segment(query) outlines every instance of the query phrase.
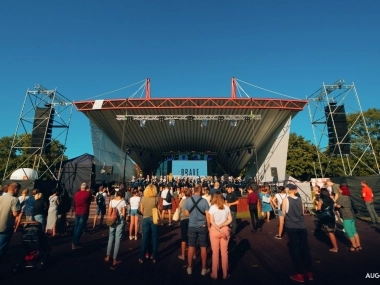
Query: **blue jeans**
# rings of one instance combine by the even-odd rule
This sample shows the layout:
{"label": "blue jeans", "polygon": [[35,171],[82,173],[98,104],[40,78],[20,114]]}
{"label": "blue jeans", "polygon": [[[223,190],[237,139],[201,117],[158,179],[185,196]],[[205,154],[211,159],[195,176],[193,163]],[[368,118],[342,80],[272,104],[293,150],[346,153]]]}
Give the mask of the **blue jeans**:
{"label": "blue jeans", "polygon": [[230,212],[232,217],[231,228],[231,233],[234,234],[236,233],[237,224],[236,222],[236,218],[237,212],[234,212],[232,211]]}
{"label": "blue jeans", "polygon": [[113,255],[113,259],[117,261],[117,257],[120,246],[120,242],[123,235],[125,224],[125,219],[121,219],[117,224],[109,227],[109,236],[106,255],[109,256],[111,253],[113,243],[115,240],[115,243]]}
{"label": "blue jeans", "polygon": [[4,256],[9,243],[13,234],[13,231],[10,231],[6,232],[1,232],[0,235],[0,259]]}
{"label": "blue jeans", "polygon": [[158,226],[153,223],[153,218],[151,217],[147,217],[143,219],[142,226],[142,230],[143,234],[140,251],[140,260],[144,260],[145,255],[148,248],[148,241],[150,241],[151,239],[152,245],[152,255],[154,260],[158,259],[157,258],[158,240]]}
{"label": "blue jeans", "polygon": [[371,202],[365,202],[366,207],[368,212],[369,212],[371,219],[372,222],[374,223],[378,223],[378,216],[374,208],[374,204],[372,200]]}
{"label": "blue jeans", "polygon": [[74,226],[72,243],[74,246],[78,246],[79,244],[79,239],[87,222],[88,218],[88,214],[84,214],[86,215],[76,215],[75,218],[75,222]]}
{"label": "blue jeans", "polygon": [[44,215],[41,214],[33,216],[33,220],[38,222],[41,223],[42,227],[45,228],[46,224],[46,217]]}

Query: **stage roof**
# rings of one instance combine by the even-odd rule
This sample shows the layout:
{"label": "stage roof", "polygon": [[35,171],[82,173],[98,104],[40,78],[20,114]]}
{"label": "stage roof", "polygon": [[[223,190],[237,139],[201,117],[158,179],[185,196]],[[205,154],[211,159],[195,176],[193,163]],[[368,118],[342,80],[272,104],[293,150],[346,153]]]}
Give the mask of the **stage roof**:
{"label": "stage roof", "polygon": [[[122,99],[73,102],[77,109],[85,114],[89,119],[93,123],[118,146],[123,150],[131,149],[130,156],[140,167],[144,172],[148,173],[155,170],[161,161],[171,155],[182,153],[208,154],[232,175],[237,176],[240,172],[254,156],[254,147],[259,152],[261,148],[267,144],[277,128],[285,123],[289,118],[294,116],[304,108],[307,103],[306,100],[260,99],[250,98],[173,98],[161,99],[146,98],[142,99]],[[170,128],[169,123],[171,119],[176,123]],[[145,127],[139,126],[145,119]],[[201,123],[205,124],[207,120],[207,126],[201,127]],[[239,151],[241,156],[236,156]]]}

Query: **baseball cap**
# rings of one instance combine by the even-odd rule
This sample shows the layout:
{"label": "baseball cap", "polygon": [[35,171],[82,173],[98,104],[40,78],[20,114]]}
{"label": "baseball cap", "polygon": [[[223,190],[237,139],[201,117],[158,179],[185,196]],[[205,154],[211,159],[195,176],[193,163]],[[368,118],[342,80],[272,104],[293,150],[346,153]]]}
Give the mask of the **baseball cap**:
{"label": "baseball cap", "polygon": [[294,184],[287,184],[286,187],[287,188],[290,190],[296,190],[297,188],[298,187]]}

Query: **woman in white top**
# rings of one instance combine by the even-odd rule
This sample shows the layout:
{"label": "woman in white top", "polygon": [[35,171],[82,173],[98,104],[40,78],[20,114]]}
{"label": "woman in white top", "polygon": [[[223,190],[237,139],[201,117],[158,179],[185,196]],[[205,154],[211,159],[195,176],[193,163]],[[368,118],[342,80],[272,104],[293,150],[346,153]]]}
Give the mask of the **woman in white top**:
{"label": "woman in white top", "polygon": [[217,279],[217,275],[219,267],[219,255],[221,255],[221,262],[223,273],[223,279],[227,279],[229,277],[228,272],[228,244],[230,236],[230,229],[228,226],[232,221],[230,209],[226,204],[225,206],[224,200],[220,192],[216,192],[213,196],[211,202],[211,206],[209,210],[210,224],[209,232],[212,251],[212,267],[211,278]]}
{"label": "woman in white top", "polygon": [[275,237],[277,239],[282,239],[282,235],[284,226],[284,214],[282,211],[281,206],[283,201],[287,196],[287,194],[285,190],[285,187],[281,186],[279,186],[278,189],[279,193],[276,193],[275,196],[273,196],[271,201],[273,206],[273,207],[277,209],[277,214],[279,218],[279,222],[278,233]]}
{"label": "woman in white top", "polygon": [[[139,208],[141,198],[140,198],[138,190],[133,190],[132,192],[132,196],[133,197],[129,198],[131,211],[130,209],[130,220],[129,235],[129,239],[131,240],[134,238],[136,241],[138,238],[139,218],[138,210]],[[133,229],[135,229],[135,234],[133,237]]]}
{"label": "woman in white top", "polygon": [[211,195],[209,193],[209,189],[207,188],[203,188],[204,192],[204,195],[201,197],[207,200],[210,207],[211,205]]}
{"label": "woman in white top", "polygon": [[105,260],[107,263],[110,259],[110,255],[113,243],[114,240],[115,242],[113,257],[113,266],[118,265],[121,261],[117,260],[117,257],[120,245],[120,241],[122,237],[124,229],[125,223],[125,215],[126,203],[122,196],[121,191],[116,191],[115,198],[110,201],[109,207],[108,211],[111,212],[113,208],[117,208],[117,222],[109,227],[109,236],[106,256]]}

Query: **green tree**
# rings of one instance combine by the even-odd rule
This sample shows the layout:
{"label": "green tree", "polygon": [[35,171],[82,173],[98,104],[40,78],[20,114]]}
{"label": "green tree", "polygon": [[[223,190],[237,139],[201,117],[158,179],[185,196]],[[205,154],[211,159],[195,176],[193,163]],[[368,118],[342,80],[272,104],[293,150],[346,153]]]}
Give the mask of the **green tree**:
{"label": "green tree", "polygon": [[31,138],[31,134],[24,134],[17,136],[14,141],[12,137],[7,137],[0,138],[0,177],[3,178],[6,170],[6,175],[5,179],[9,178],[12,172],[19,168],[32,168],[36,169],[41,179],[46,180],[54,178],[50,171],[55,173],[58,169],[61,158],[66,161],[67,157],[63,155],[66,148],[57,140],[52,139],[50,153],[42,155],[42,159],[37,170],[35,166],[38,159],[38,155],[32,155],[30,152]]}
{"label": "green tree", "polygon": [[286,173],[302,181],[307,181],[311,179],[309,178],[315,177],[315,167],[318,173],[318,159],[315,145],[314,145],[303,137],[298,135],[292,132],[289,137],[289,141]]}

